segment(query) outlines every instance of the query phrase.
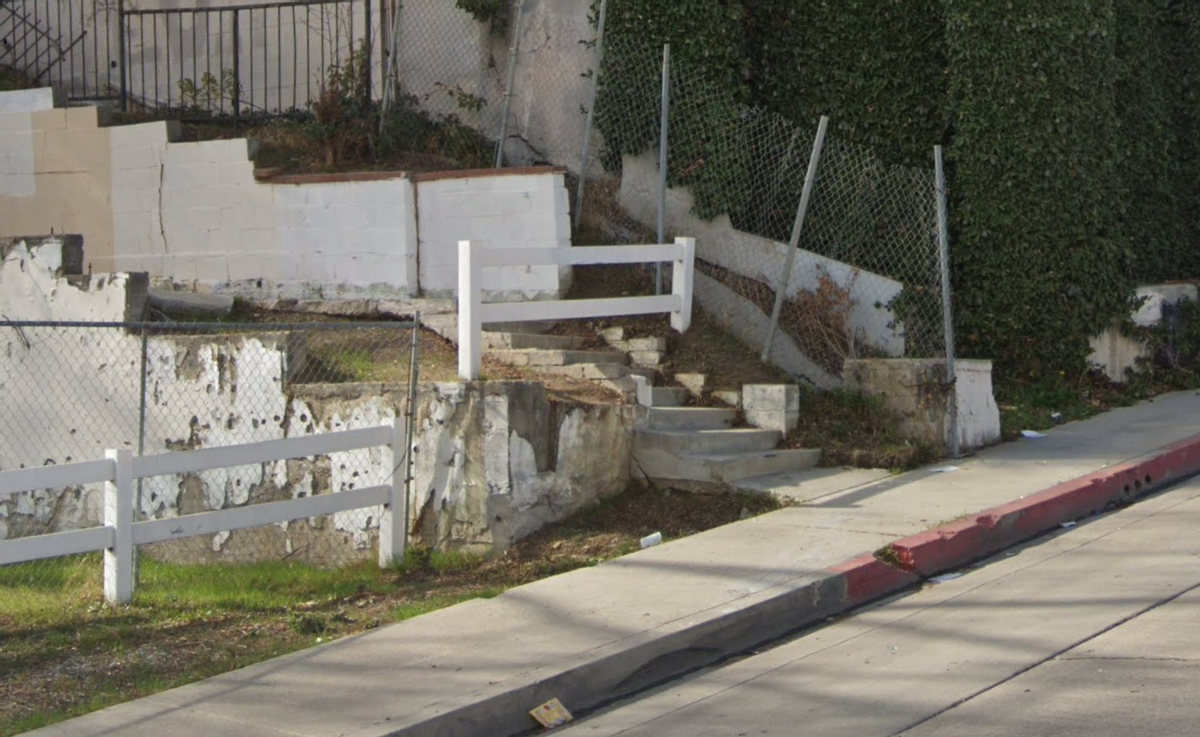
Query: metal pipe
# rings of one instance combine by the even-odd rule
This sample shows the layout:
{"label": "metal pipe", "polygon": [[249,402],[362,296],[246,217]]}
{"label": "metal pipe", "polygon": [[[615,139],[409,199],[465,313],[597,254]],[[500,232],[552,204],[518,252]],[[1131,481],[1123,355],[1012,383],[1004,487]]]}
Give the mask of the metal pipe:
{"label": "metal pipe", "polygon": [[380,133],[384,131],[388,113],[397,93],[397,79],[399,51],[400,20],[403,3],[397,2],[393,13],[389,47],[387,51],[387,61],[385,72],[382,109],[383,113],[380,120]]}
{"label": "metal pipe", "polygon": [[789,247],[784,266],[776,292],[776,296],[761,356],[763,363],[768,361],[786,293],[791,280],[791,275],[818,170],[827,130],[829,118],[823,115],[820,119],[818,129],[789,243]]}
{"label": "metal pipe", "polygon": [[506,87],[494,162],[494,168],[501,168],[503,164],[504,143],[507,136],[508,117],[510,112],[513,87],[515,81],[515,77],[523,15],[523,0],[516,0],[515,5],[516,9],[515,20],[511,28],[512,32],[512,42],[510,48]]}
{"label": "metal pipe", "polygon": [[[668,155],[669,149],[670,72],[671,67],[670,44],[666,43],[663,48],[662,63],[660,126],[659,159],[659,178],[657,196],[657,244],[665,243],[666,233],[666,193],[669,163]],[[663,287],[663,270],[661,261],[655,264],[655,295],[661,295]]]}
{"label": "metal pipe", "polygon": [[403,511],[405,526],[403,549],[407,549],[408,536],[411,529],[410,512],[410,502],[413,478],[413,463],[416,404],[418,393],[419,371],[420,315],[418,310],[414,315],[412,331],[410,361],[409,395],[406,416],[405,482]]}
{"label": "metal pipe", "polygon": [[594,123],[596,102],[603,58],[603,49],[604,31],[606,16],[607,0],[601,0],[598,19],[597,32],[595,43],[595,58],[587,108],[580,169],[576,195],[574,218],[574,225],[577,230],[581,222],[592,130]]}
{"label": "metal pipe", "polygon": [[938,145],[934,148],[935,165],[938,233],[942,296],[949,412],[948,423],[949,442],[951,458],[959,458],[961,453],[958,424],[957,382],[949,251],[948,214],[945,173],[942,146]]}
{"label": "metal pipe", "polygon": [[240,122],[241,92],[240,67],[240,33],[239,10],[235,9],[232,14],[233,18],[232,34],[233,42],[233,58],[232,62],[233,86],[231,93],[234,122],[234,129],[237,130]]}

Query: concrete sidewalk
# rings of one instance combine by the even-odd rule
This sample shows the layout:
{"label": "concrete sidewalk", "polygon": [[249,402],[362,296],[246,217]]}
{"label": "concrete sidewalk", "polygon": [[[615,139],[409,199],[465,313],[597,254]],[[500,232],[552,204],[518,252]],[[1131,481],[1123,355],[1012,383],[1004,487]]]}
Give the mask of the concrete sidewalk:
{"label": "concrete sidewalk", "polygon": [[[527,711],[553,696],[579,712],[762,643],[1054,527],[1200,471],[1200,394],[1188,391],[1056,429],[1044,436],[992,448],[944,473],[922,470],[846,488],[828,475],[773,478],[770,490],[803,499],[806,503],[512,590],[492,600],[467,603],[32,732],[36,735],[162,735],[221,737],[225,735],[440,735],[513,735],[536,727]],[[886,548],[889,566],[871,554]]]}

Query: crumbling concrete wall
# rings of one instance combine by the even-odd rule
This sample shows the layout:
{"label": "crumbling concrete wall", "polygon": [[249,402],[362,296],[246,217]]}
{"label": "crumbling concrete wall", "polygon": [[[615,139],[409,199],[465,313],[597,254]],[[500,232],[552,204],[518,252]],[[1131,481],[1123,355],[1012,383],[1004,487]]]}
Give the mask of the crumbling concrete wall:
{"label": "crumbling concrete wall", "polygon": [[956,413],[959,446],[963,450],[976,449],[997,443],[1000,439],[999,410],[992,393],[992,362],[986,360],[962,359],[956,360],[954,388],[947,380],[947,366],[943,359],[866,359],[846,361],[844,374],[847,388],[884,397],[886,407],[901,415],[901,431],[906,437],[923,442],[950,447],[952,411]]}
{"label": "crumbling concrete wall", "polygon": [[[141,335],[118,328],[16,328],[0,325],[0,404],[7,412],[0,433],[0,470],[101,458],[106,448],[126,448],[149,455],[386,425],[407,412],[407,386],[380,384],[302,385],[288,381],[302,364],[306,352],[295,334],[151,335],[146,338],[145,409],[142,413]],[[444,548],[500,551],[527,534],[627,485],[633,409],[549,401],[541,383],[479,382],[423,386],[416,407],[415,476],[409,508],[413,540]],[[143,480],[135,509],[142,518],[162,518],[390,483],[393,461],[389,448],[369,449]],[[299,558],[329,563],[372,557],[381,509],[374,508],[155,546],[159,554],[188,561]],[[120,275],[75,279],[61,276],[61,244],[51,242],[31,249],[26,244],[8,245],[0,272],[0,311],[13,320],[88,317],[123,321],[132,277]],[[0,539],[99,525],[101,488],[94,486],[44,491],[0,499]]]}

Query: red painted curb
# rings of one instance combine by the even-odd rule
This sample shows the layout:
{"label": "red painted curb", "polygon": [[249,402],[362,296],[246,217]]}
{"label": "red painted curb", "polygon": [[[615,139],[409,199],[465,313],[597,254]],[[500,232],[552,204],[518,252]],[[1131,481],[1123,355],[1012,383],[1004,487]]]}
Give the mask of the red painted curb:
{"label": "red painted curb", "polygon": [[1200,471],[1200,434],[1179,443],[1165,447],[1146,460],[1122,464],[1060,484],[1043,491],[949,524],[897,541],[890,546],[904,569],[923,576],[933,575],[1012,546],[1064,523],[1086,517],[1114,503],[1126,503],[1180,478]]}
{"label": "red painted curb", "polygon": [[1114,503],[1126,503],[1186,476],[1200,472],[1200,434],[1161,449],[1145,460],[1122,464],[1071,480],[1023,498],[897,541],[888,546],[891,558],[887,563],[872,555],[866,555],[828,569],[830,573],[845,578],[846,606],[862,604],[917,583],[920,579],[952,569],[1025,541],[1064,523],[1086,517]]}
{"label": "red painted curb", "polygon": [[846,587],[846,604],[852,606],[871,601],[892,592],[917,583],[920,579],[914,574],[886,564],[872,555],[865,555],[829,569],[832,574],[843,576]]}

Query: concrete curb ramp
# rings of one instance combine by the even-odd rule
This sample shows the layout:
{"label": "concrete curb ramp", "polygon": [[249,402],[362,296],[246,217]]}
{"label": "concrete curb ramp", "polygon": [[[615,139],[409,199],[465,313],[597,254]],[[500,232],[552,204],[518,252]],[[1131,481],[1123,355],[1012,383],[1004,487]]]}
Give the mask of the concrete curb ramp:
{"label": "concrete curb ramp", "polygon": [[[421,618],[276,659],[39,730],[35,735],[230,735],[477,736],[500,737],[528,732],[535,726],[527,711],[553,697],[579,713],[747,650],[1041,534],[1059,525],[1132,500],[1200,471],[1199,434],[1102,470],[899,540],[885,532],[855,532],[839,547],[796,525],[790,509],[723,528],[593,568],[520,587],[490,601],[473,601]],[[802,560],[828,560],[881,546],[888,563],[869,553],[836,565],[806,569]],[[706,608],[698,611],[686,601],[701,579],[720,590],[705,593]],[[777,552],[779,535],[788,532],[813,550]],[[640,573],[659,572],[640,588],[622,591]],[[754,567],[734,558],[748,547]],[[696,571],[716,571],[717,578],[696,579]]]}

